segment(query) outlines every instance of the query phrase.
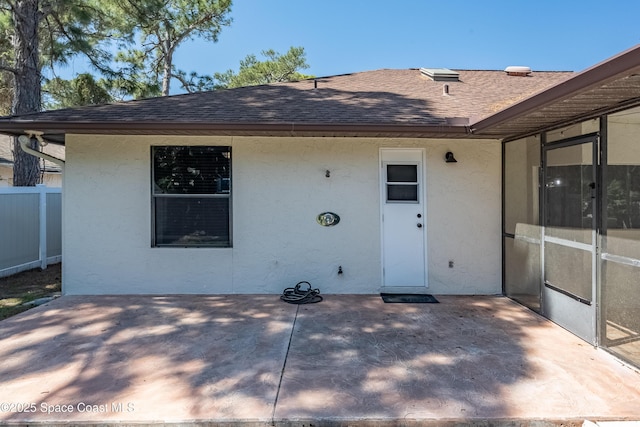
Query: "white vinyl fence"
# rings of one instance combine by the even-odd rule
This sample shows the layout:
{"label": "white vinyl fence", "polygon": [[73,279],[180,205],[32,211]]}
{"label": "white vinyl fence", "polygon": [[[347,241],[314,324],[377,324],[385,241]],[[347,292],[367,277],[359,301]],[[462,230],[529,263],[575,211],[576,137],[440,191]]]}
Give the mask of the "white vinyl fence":
{"label": "white vinyl fence", "polygon": [[50,264],[61,262],[62,258],[61,253],[62,244],[61,229],[61,188],[50,188],[42,184],[35,187],[12,187],[0,188],[0,277],[5,277],[21,271],[37,268],[45,269]]}

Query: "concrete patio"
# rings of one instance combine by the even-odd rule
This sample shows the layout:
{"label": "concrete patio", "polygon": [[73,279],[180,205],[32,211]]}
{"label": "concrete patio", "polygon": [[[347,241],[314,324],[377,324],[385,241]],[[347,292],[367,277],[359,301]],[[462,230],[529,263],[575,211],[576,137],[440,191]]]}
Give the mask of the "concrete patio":
{"label": "concrete patio", "polygon": [[322,303],[299,306],[282,303],[277,296],[236,295],[232,296],[65,296],[0,323],[0,424],[130,424],[173,423],[182,425],[335,426],[367,425],[582,425],[584,421],[640,420],[640,374],[604,351],[595,349],[556,325],[506,298],[438,296],[440,304],[385,304],[378,296],[328,295]]}

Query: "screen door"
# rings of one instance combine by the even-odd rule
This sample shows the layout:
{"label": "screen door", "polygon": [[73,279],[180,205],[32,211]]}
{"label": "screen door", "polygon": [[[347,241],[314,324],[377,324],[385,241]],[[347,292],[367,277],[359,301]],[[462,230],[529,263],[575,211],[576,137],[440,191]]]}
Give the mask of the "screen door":
{"label": "screen door", "polygon": [[544,315],[589,342],[596,344],[596,249],[597,181],[596,177],[597,155],[597,136],[587,136],[551,144],[544,146],[544,175],[543,186],[544,202],[543,243],[544,261],[544,286],[542,300],[542,308]]}

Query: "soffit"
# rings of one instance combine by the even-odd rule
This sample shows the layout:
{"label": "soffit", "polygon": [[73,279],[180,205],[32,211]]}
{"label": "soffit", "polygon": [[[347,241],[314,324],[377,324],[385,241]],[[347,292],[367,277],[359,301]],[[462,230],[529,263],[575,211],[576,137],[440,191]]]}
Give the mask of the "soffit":
{"label": "soffit", "polygon": [[640,104],[640,45],[639,45],[582,72],[570,79],[484,119],[472,122],[470,126],[471,132],[477,136],[511,139],[562,126]]}

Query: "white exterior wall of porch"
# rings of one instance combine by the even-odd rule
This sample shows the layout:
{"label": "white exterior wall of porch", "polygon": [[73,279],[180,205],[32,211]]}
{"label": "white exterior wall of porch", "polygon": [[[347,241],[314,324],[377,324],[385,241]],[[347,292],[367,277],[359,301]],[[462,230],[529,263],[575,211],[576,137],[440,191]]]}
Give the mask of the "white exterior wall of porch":
{"label": "white exterior wall of porch", "polygon": [[[425,148],[427,253],[429,292],[435,294],[497,294],[501,292],[501,147],[499,141],[400,139],[223,137],[67,135],[63,227],[63,293],[68,294],[182,294],[281,293],[284,288],[306,279],[324,294],[369,294],[378,292],[381,285],[379,150],[383,147]],[[150,151],[151,145],[199,145],[232,145],[233,248],[151,248]],[[342,220],[335,227],[323,227],[316,223],[316,215],[326,211],[336,212]],[[444,163],[444,153],[453,151],[459,163]],[[454,260],[454,268],[449,268],[449,260]]]}

